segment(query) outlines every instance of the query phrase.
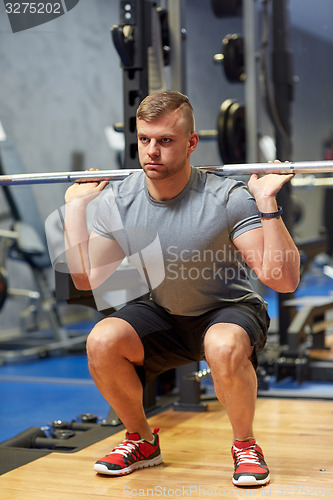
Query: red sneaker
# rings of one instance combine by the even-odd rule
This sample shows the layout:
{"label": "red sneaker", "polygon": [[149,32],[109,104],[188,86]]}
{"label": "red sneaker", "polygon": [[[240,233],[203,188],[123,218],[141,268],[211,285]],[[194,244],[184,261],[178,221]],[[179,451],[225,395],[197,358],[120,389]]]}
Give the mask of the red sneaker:
{"label": "red sneaker", "polygon": [[254,439],[247,441],[235,441],[231,450],[235,467],[232,481],[235,486],[251,486],[268,484],[270,480],[269,474],[269,470],[265,462],[262,450]]}
{"label": "red sneaker", "polygon": [[122,476],[132,473],[135,469],[153,466],[161,463],[163,459],[161,454],[159,445],[158,428],[155,428],[153,433],[154,439],[153,445],[139,436],[137,433],[129,434],[127,431],[125,440],[111,451],[111,453],[97,461],[94,466],[95,471],[102,474]]}

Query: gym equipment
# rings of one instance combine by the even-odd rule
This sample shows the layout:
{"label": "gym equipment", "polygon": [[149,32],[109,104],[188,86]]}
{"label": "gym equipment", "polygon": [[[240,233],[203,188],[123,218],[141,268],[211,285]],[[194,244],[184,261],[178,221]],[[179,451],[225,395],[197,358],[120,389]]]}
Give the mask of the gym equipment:
{"label": "gym equipment", "polygon": [[214,62],[219,64],[222,63],[225,75],[228,81],[232,83],[243,83],[245,79],[244,43],[244,40],[242,36],[237,34],[227,34],[222,41],[222,49],[220,54],[214,54]]}
{"label": "gym equipment", "polygon": [[225,17],[238,17],[242,15],[242,0],[211,0],[211,6],[215,16],[220,18]]}
{"label": "gym equipment", "polygon": [[318,380],[333,381],[333,363],[329,360],[326,361],[317,359],[308,352],[312,349],[323,351],[329,349],[325,343],[326,330],[333,322],[326,317],[326,313],[333,310],[333,299],[329,297],[307,296],[288,300],[283,303],[283,307],[292,309],[299,308],[291,321],[287,331],[287,345],[281,348],[281,352],[275,363],[274,369],[276,380],[278,381],[288,376],[292,377],[300,384],[307,380]]}
{"label": "gym equipment", "polygon": [[112,27],[111,32],[113,43],[120,57],[123,73],[123,94],[125,133],[125,144],[124,163],[132,168],[138,168],[137,147],[135,120],[135,115],[138,103],[149,94],[148,59],[148,48],[151,44],[152,13],[153,5],[152,0],[129,0],[120,2],[120,24]]}
{"label": "gym equipment", "polygon": [[[245,119],[245,107],[238,102],[234,102],[228,109],[226,123],[226,135],[229,155],[229,159],[225,163],[246,163],[246,142]],[[221,156],[224,153],[220,150]]]}
{"label": "gym equipment", "polygon": [[124,164],[129,168],[139,168],[137,149],[136,124],[136,110],[139,104],[150,92],[166,88],[164,69],[165,64],[170,66],[170,80],[172,89],[184,92],[183,83],[186,79],[184,58],[185,50],[186,31],[182,23],[183,2],[179,0],[169,2],[168,11],[156,7],[156,3],[152,0],[120,0],[120,23],[111,28],[111,34],[114,45],[120,57],[123,74],[123,92],[124,126],[125,141]]}
{"label": "gym equipment", "polygon": [[[0,362],[15,361],[29,357],[42,357],[52,351],[68,350],[85,344],[87,333],[81,334],[77,332],[72,335],[68,333],[61,322],[59,308],[49,282],[49,273],[52,269],[52,265],[47,247],[44,223],[40,215],[32,189],[28,185],[18,188],[3,184],[2,189],[13,219],[11,230],[0,230],[0,249],[1,289],[1,300],[2,304],[8,297],[29,300],[29,305],[25,310],[20,312],[21,330],[20,334],[0,342]],[[27,265],[32,275],[37,290],[12,289],[8,287],[5,272],[6,263],[9,258],[21,261]],[[5,176],[18,172],[25,176],[24,167],[14,145],[10,143],[4,135],[0,142],[0,173]],[[39,318],[47,321],[45,332],[40,331]],[[27,325],[27,319],[31,321]]]}
{"label": "gym equipment", "polygon": [[201,401],[201,391],[199,382],[193,376],[193,371],[199,369],[199,363],[191,363],[178,367],[179,383],[179,389],[181,397],[180,400],[175,402],[173,406],[175,411],[192,411],[203,412],[207,411],[207,404]]}
{"label": "gym equipment", "polygon": [[165,66],[170,65],[170,54],[171,50],[170,46],[171,42],[170,37],[170,29],[167,9],[157,8],[157,12],[159,20],[161,32],[161,41],[163,58],[163,62]]}
{"label": "gym equipment", "polygon": [[242,36],[235,34],[229,35],[224,36],[223,43],[223,53],[224,57],[223,61],[224,71],[227,79],[232,83],[239,82],[243,82],[245,79],[244,56],[244,40]]}
{"label": "gym equipment", "polygon": [[187,380],[194,380],[197,382],[199,382],[206,379],[206,378],[211,377],[211,369],[208,367],[199,370],[195,372],[192,372],[188,375],[186,377]]}
{"label": "gym equipment", "polygon": [[293,307],[302,306],[293,319],[290,324],[287,332],[288,336],[288,354],[292,356],[300,353],[299,349],[301,344],[305,342],[308,336],[312,335],[312,349],[326,349],[325,340],[325,329],[332,324],[332,321],[326,320],[325,315],[326,312],[333,309],[333,297],[327,297],[307,296],[296,299],[289,300],[284,303],[284,307]]}
{"label": "gym equipment", "polygon": [[246,143],[245,120],[245,108],[235,100],[231,99],[226,99],[221,105],[218,116],[217,125],[217,138],[219,153],[224,164],[228,167],[229,163],[246,163]]}
{"label": "gym equipment", "polygon": [[[333,381],[333,365],[331,360],[318,359],[312,350],[324,352],[328,349],[325,342],[327,329],[332,323],[327,314],[333,310],[333,297],[315,296],[306,296],[294,298],[285,298],[282,302],[282,311],[287,311],[291,318],[286,331],[284,344],[280,341],[274,355],[274,364],[269,358],[269,340],[261,364],[266,366],[270,374],[273,365],[273,373],[277,381],[287,377],[292,377],[300,384],[306,380]],[[327,252],[327,237],[326,235],[299,242],[295,241],[301,256],[301,279],[313,260],[318,254]],[[272,341],[275,335],[270,335]]]}
{"label": "gym equipment", "polygon": [[[215,166],[201,166],[197,167],[199,170],[212,172],[222,176],[234,176],[251,175],[255,173],[259,175],[268,174],[280,174],[333,173],[333,161],[329,160],[324,160],[320,161],[307,161],[276,163],[266,163],[238,164]],[[77,172],[60,172],[40,173],[24,174],[0,175],[0,186],[9,186],[31,184],[41,184],[104,181],[102,180],[115,181],[122,180],[138,170],[135,169],[112,170]]]}
{"label": "gym equipment", "polygon": [[[33,324],[37,330],[37,313],[38,309],[37,305],[42,295],[37,291],[22,289],[12,288],[8,286],[8,274],[6,270],[6,263],[8,256],[14,256],[21,259],[23,255],[33,258],[43,254],[44,250],[44,246],[35,230],[27,224],[21,221],[17,221],[12,225],[12,230],[0,229],[0,311],[3,306],[7,298],[19,298],[28,299],[29,303],[28,307],[24,310],[20,312],[20,317],[22,330],[26,329],[26,318],[29,317],[33,320]],[[30,323],[29,330],[33,328]]]}
{"label": "gym equipment", "polygon": [[0,444],[0,449],[9,449],[14,448],[20,451],[29,449],[34,450],[43,450],[48,452],[69,453],[73,453],[82,449],[119,431],[123,427],[120,421],[115,426],[106,421],[101,421],[97,419],[94,421],[82,418],[85,415],[79,415],[75,421],[67,422],[58,419],[43,428],[35,427],[31,427],[16,436],[5,441]]}
{"label": "gym equipment", "polygon": [[[241,126],[239,130],[240,135],[243,139],[240,145],[240,149],[246,151],[243,154],[244,161],[251,162],[258,161],[258,104],[257,49],[257,7],[254,2],[242,2],[242,0],[211,0],[212,6],[214,12],[217,17],[242,16],[244,35],[232,34],[225,35],[222,41],[222,49],[220,54],[215,54],[214,59],[214,63],[222,63],[227,80],[233,83],[241,82],[245,84],[244,89],[244,98],[247,110],[246,116],[242,116],[244,113],[244,109],[241,110],[240,119],[237,120]],[[233,162],[225,159],[222,153],[222,160],[226,163]],[[223,149],[219,144],[220,150]]]}
{"label": "gym equipment", "polygon": [[[217,139],[220,156],[224,164],[229,164],[229,149],[227,139],[227,114],[230,107],[235,101],[231,99],[227,99],[221,104],[218,116],[217,123]],[[199,131],[199,137],[201,137],[201,133]]]}

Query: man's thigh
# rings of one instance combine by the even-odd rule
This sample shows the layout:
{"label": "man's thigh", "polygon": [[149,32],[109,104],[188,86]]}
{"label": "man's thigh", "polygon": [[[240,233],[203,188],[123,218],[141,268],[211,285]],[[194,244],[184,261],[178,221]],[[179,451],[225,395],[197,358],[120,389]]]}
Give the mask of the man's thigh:
{"label": "man's thigh", "polygon": [[137,367],[137,371],[143,384],[144,385],[152,380],[162,373],[166,371],[203,358],[202,332],[195,332],[187,321],[191,318],[185,317],[183,322],[179,317],[173,316],[152,301],[139,301],[125,306],[115,313],[111,315],[111,318],[120,318],[128,322],[134,329],[142,342],[144,349],[144,362],[143,367]]}
{"label": "man's thigh", "polygon": [[215,310],[211,311],[208,325],[204,333],[209,336],[205,339],[205,343],[213,339],[212,333],[218,335],[225,343],[228,342],[236,346],[238,342],[252,363],[255,369],[258,367],[257,353],[262,350],[266,342],[269,323],[269,319],[265,305],[260,303],[238,303],[225,306]]}
{"label": "man's thigh", "polygon": [[205,313],[199,316],[173,316],[152,301],[140,301],[129,304],[110,316],[121,318],[128,322],[134,329],[141,340],[144,348],[144,363],[143,368],[138,368],[138,372],[143,384],[147,383],[152,380],[158,375],[172,368],[176,368],[185,364],[205,359],[204,348],[204,339],[206,332],[216,324],[224,323],[237,325],[243,329],[247,334],[253,349],[252,355],[250,359],[256,369],[257,365],[257,354],[265,344],[269,319],[263,304],[250,305],[244,304],[222,304],[220,308]]}

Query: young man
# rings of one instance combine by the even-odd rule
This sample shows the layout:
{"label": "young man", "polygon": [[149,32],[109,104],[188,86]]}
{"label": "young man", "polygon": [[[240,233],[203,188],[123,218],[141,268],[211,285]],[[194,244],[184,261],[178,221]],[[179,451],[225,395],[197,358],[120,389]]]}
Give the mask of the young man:
{"label": "young man", "polygon": [[[70,186],[66,193],[66,222],[67,260],[75,285],[81,289],[95,289],[117,268],[125,255],[141,255],[139,260],[150,287],[150,300],[131,303],[98,323],[87,339],[87,349],[90,371],[99,390],[123,422],[127,430],[125,441],[95,464],[94,469],[101,474],[120,475],[128,474],[137,468],[160,464],[162,460],[157,430],[151,431],[142,405],[143,385],[163,371],[190,362],[206,359],[211,369],[216,395],[227,411],[233,431],[232,453],[235,465],[233,483],[238,486],[263,485],[269,483],[269,472],[261,450],[254,437],[253,425],[257,387],[256,372],[257,352],[263,348],[269,323],[265,302],[252,290],[244,263],[249,266],[263,283],[280,292],[291,292],[297,287],[299,279],[299,254],[282,220],[275,196],[292,175],[252,175],[248,185],[252,195],[242,182],[194,169],[190,164],[190,158],[198,143],[192,107],[187,97],[177,92],[151,94],[141,102],[137,112],[138,151],[142,171],[135,172],[123,181],[113,183],[105,190],[97,208],[92,233],[88,234],[86,222],[86,205],[104,190],[108,182],[87,182]],[[163,280],[154,280],[154,272],[160,275],[160,252],[163,257]]]}

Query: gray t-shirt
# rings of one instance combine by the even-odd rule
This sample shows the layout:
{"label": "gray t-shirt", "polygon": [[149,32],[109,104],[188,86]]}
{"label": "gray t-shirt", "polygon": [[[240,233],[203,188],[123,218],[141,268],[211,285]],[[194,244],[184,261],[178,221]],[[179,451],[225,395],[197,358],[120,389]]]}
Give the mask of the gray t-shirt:
{"label": "gray t-shirt", "polygon": [[261,226],[258,210],[254,199],[243,182],[205,172],[192,167],[191,175],[188,183],[178,196],[168,201],[157,201],[151,198],[148,192],[143,171],[134,172],[123,181],[113,183],[104,192],[97,208],[92,231],[104,237],[116,239],[130,260],[138,269],[147,282],[153,300],[172,314],[179,315],[198,315],[217,307],[224,303],[247,301],[263,301],[255,292],[249,280],[245,264],[233,243],[233,239],[247,231]]}

